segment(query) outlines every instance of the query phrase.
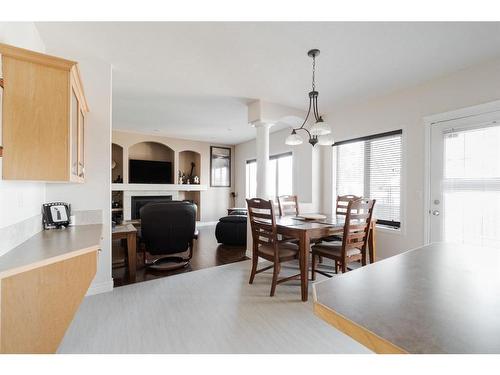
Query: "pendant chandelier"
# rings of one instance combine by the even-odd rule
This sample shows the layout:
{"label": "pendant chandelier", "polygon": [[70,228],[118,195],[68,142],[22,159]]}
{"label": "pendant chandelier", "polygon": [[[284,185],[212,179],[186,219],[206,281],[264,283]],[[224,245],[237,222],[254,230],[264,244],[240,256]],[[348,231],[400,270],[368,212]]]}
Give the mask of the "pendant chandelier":
{"label": "pendant chandelier", "polygon": [[[320,49],[313,49],[308,52],[308,56],[312,58],[312,91],[309,92],[309,107],[305,118],[301,126],[293,129],[291,134],[286,138],[285,143],[288,145],[299,145],[303,143],[302,137],[296,132],[303,131],[307,133],[309,138],[308,142],[313,146],[317,144],[331,146],[334,142],[329,125],[325,123],[319,113],[317,101],[319,93],[315,87],[315,70],[316,58],[320,53]],[[315,122],[308,130],[305,126],[309,118],[311,111],[312,108]]]}

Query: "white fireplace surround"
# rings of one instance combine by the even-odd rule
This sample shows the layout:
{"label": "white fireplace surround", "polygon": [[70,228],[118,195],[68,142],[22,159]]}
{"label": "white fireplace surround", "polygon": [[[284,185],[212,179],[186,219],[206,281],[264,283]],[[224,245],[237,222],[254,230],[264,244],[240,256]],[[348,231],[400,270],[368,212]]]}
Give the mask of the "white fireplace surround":
{"label": "white fireplace surround", "polygon": [[166,185],[146,184],[112,184],[112,190],[117,191],[123,191],[123,212],[125,220],[131,220],[131,200],[132,196],[171,196],[173,200],[179,200],[179,191],[203,191],[207,189],[207,185],[184,185],[170,184]]}
{"label": "white fireplace surround", "polygon": [[128,190],[124,192],[123,198],[124,202],[124,220],[131,220],[131,198],[134,196],[171,196],[173,201],[179,199],[179,191],[167,191],[163,190],[153,191],[143,191],[145,190],[129,191]]}

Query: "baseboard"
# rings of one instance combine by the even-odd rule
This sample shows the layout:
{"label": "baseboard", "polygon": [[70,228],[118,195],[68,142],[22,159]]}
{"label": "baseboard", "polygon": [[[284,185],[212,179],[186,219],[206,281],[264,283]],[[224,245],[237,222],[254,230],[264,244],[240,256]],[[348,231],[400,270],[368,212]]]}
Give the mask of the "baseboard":
{"label": "baseboard", "polygon": [[92,283],[87,292],[86,295],[87,296],[103,293],[109,292],[113,290],[114,283],[112,278],[111,280],[99,283]]}

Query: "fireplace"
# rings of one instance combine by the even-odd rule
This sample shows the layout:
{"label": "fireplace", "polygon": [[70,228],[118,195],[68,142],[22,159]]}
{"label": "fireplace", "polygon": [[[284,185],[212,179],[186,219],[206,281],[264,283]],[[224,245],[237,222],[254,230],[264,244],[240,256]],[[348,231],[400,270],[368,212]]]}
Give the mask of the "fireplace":
{"label": "fireplace", "polygon": [[140,209],[147,204],[152,203],[158,203],[167,202],[172,200],[172,195],[165,195],[161,196],[131,196],[131,219],[140,219]]}

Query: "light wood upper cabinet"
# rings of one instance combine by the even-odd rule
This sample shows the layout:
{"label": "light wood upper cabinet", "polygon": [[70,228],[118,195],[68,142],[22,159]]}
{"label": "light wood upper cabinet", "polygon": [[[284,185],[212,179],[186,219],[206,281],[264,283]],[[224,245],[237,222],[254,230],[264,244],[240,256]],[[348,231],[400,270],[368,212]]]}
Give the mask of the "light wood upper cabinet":
{"label": "light wood upper cabinet", "polygon": [[0,43],[0,50],[4,83],[2,109],[3,159],[3,180],[28,180],[74,182],[84,182],[84,160],[85,116],[88,110],[77,63],[67,60],[14,47]]}

